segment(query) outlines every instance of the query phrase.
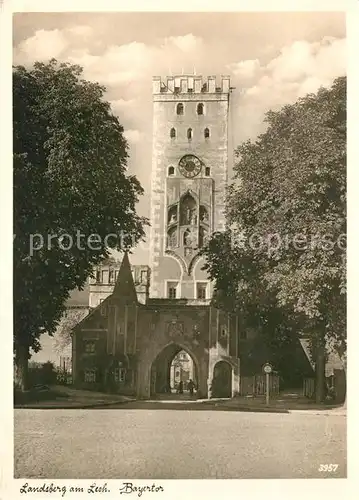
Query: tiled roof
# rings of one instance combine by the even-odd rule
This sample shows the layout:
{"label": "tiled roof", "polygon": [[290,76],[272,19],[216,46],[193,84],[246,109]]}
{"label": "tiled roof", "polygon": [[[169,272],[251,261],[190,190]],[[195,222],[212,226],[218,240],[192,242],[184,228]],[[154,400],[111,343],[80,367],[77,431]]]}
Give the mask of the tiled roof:
{"label": "tiled roof", "polygon": [[[334,374],[334,370],[342,370],[344,369],[342,361],[337,353],[332,352],[328,354],[328,360],[325,367],[325,372],[326,378]],[[300,339],[300,342],[305,353],[314,370],[315,368],[315,364],[312,360],[310,355],[309,346],[309,341],[306,339]]]}

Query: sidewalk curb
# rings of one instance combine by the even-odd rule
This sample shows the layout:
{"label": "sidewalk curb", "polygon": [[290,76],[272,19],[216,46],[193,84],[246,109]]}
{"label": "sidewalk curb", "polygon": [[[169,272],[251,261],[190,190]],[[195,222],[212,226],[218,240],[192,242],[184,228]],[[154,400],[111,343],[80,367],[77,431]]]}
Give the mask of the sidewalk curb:
{"label": "sidewalk curb", "polygon": [[34,404],[24,405],[14,405],[14,409],[39,409],[43,410],[50,409],[82,409],[101,408],[115,405],[131,403],[137,400],[113,400],[108,402],[84,404],[79,404],[71,405],[67,404],[57,405],[45,405],[37,404],[39,405]]}

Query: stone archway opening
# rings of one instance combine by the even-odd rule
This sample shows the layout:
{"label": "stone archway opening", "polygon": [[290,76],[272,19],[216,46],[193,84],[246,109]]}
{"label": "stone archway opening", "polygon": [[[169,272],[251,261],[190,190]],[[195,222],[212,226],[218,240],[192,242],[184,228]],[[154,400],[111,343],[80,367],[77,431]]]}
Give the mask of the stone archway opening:
{"label": "stone archway opening", "polygon": [[226,361],[219,361],[214,365],[212,384],[212,398],[232,398],[232,366]]}
{"label": "stone archway opening", "polygon": [[[184,347],[177,344],[171,343],[162,350],[157,356],[153,362],[151,368],[151,397],[162,399],[191,399],[196,397],[198,385],[198,368],[196,362],[188,351]],[[190,381],[193,382],[194,389],[193,394],[190,389],[192,385]]]}

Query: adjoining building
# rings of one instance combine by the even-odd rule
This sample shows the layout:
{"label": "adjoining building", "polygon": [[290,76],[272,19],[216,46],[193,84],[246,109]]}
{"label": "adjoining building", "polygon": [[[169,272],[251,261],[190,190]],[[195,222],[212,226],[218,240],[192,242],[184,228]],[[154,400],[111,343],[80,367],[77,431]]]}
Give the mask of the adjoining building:
{"label": "adjoining building", "polygon": [[[238,320],[236,316],[209,305],[194,302],[187,299],[149,299],[146,304],[139,304],[127,254],[125,254],[113,293],[107,298],[74,328],[72,345],[73,381],[77,387],[130,394],[143,398],[171,392],[171,364],[176,355],[183,350],[192,358],[198,397],[206,397],[212,395],[230,397],[239,392]],[[212,385],[220,389],[213,395]]]}

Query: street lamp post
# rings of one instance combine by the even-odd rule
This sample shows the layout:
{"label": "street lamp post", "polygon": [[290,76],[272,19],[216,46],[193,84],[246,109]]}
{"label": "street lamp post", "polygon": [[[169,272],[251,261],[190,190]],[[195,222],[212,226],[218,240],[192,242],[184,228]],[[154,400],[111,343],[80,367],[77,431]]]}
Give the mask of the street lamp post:
{"label": "street lamp post", "polygon": [[269,406],[269,390],[270,374],[272,371],[272,366],[268,363],[267,363],[263,366],[263,370],[266,376],[266,405]]}

